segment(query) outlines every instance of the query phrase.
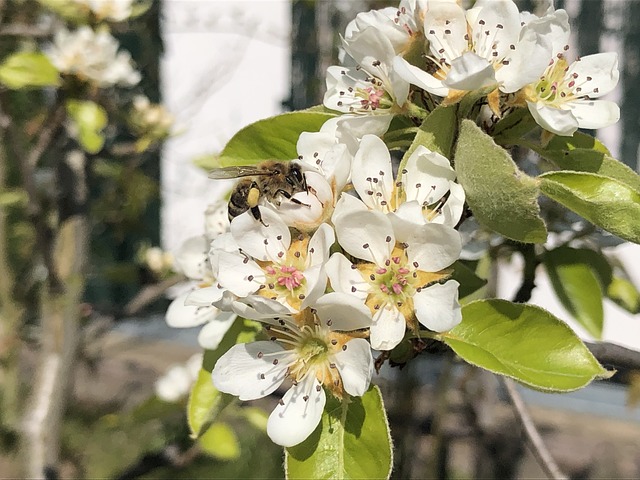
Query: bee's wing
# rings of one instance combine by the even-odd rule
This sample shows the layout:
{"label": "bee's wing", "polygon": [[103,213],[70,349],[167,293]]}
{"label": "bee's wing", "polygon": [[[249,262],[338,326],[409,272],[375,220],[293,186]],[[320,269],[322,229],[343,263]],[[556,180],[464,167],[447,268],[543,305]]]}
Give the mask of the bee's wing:
{"label": "bee's wing", "polygon": [[260,169],[256,166],[230,166],[215,169],[209,172],[208,177],[212,179],[226,179],[258,175],[265,175],[270,173],[266,170]]}

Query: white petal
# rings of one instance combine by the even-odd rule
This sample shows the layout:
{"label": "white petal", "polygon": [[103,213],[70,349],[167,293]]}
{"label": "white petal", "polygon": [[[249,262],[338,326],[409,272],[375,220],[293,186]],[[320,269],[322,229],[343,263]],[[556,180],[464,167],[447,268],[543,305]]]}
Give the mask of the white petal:
{"label": "white petal", "polygon": [[430,49],[433,56],[438,59],[443,58],[450,62],[453,59],[461,55],[467,48],[468,42],[465,38],[467,31],[467,22],[464,9],[455,2],[429,1],[427,9],[424,17],[425,33],[425,37],[430,43]]}
{"label": "white petal", "polygon": [[475,44],[475,50],[481,56],[490,61],[494,58],[493,53],[497,53],[496,58],[502,59],[509,51],[511,45],[516,43],[521,29],[519,10],[512,0],[495,0],[480,4],[481,8],[477,15],[472,14],[469,19],[473,18],[472,29],[472,40]]}
{"label": "white petal", "polygon": [[198,337],[198,343],[203,349],[215,350],[219,345],[224,336],[237,318],[236,314],[228,312],[220,312],[216,317],[216,318],[208,322],[200,331]]}
{"label": "white petal", "polygon": [[376,211],[368,211],[366,212],[354,212],[341,215],[335,219],[335,225],[338,241],[345,251],[358,258],[381,265],[388,259],[395,245],[395,237],[390,220],[383,213]]}
{"label": "white petal", "polygon": [[537,81],[544,72],[552,55],[552,46],[549,39],[530,28],[525,27],[520,40],[516,45],[516,50],[505,59],[496,73],[496,78],[500,85],[500,91],[507,93],[512,93],[533,82]]}
{"label": "white petal", "polygon": [[291,387],[285,394],[281,401],[272,412],[267,423],[267,433],[273,442],[284,447],[290,447],[298,444],[305,440],[317,427],[320,422],[326,402],[326,395],[323,388],[315,378],[308,376],[306,380]]}
{"label": "white petal", "polygon": [[225,291],[224,287],[219,289],[216,285],[211,287],[199,288],[189,292],[185,301],[185,305],[198,306],[209,306],[216,302],[220,301]]}
{"label": "white petal", "polygon": [[382,306],[376,313],[373,318],[373,322],[370,328],[370,340],[372,348],[378,350],[390,350],[399,344],[404,337],[406,329],[406,321],[402,313],[394,307]]}
{"label": "white petal", "polygon": [[287,316],[292,313],[289,308],[276,300],[269,299],[258,295],[253,295],[238,299],[232,303],[231,308],[236,314],[244,318],[260,321],[266,323],[277,324],[274,318]]}
{"label": "white petal", "polygon": [[[390,153],[384,142],[379,137],[372,135],[366,135],[361,140],[360,147],[354,157],[351,176],[353,185],[363,201],[369,208],[382,211],[388,211],[393,190],[393,176]],[[383,206],[385,201],[387,206]]]}
{"label": "white petal", "polygon": [[214,318],[218,314],[218,309],[212,306],[200,307],[185,305],[185,301],[190,292],[182,295],[173,300],[169,306],[165,315],[165,320],[170,327],[177,328],[187,328],[197,326],[207,322]]}
{"label": "white petal", "polygon": [[301,305],[301,309],[312,306],[321,295],[325,292],[327,284],[327,276],[323,263],[309,268],[304,271],[304,277],[306,281],[306,286],[305,297]]}
{"label": "white petal", "polygon": [[388,214],[387,216],[392,224],[395,235],[398,242],[406,242],[414,232],[417,227],[426,223],[421,205],[416,200],[402,203],[396,211]]}
{"label": "white petal", "polygon": [[580,128],[593,129],[597,129],[606,127],[612,125],[618,121],[620,117],[620,110],[617,104],[613,102],[604,100],[581,100],[572,102],[566,104],[577,120]]}
{"label": "white petal", "polygon": [[384,82],[388,80],[387,73],[395,56],[395,52],[389,40],[380,34],[379,30],[374,27],[368,27],[354,35],[349,39],[343,39],[343,45],[345,49],[364,70],[377,77]]}
{"label": "white petal", "polygon": [[[252,400],[264,397],[276,390],[285,379],[290,355],[278,343],[267,341],[255,342],[235,345],[224,354],[217,362],[212,372],[212,380],[216,388],[222,392],[238,396],[240,400]],[[279,361],[274,365],[275,360]]]}
{"label": "white petal", "polygon": [[443,284],[436,284],[421,290],[413,296],[414,306],[417,319],[423,325],[431,330],[439,332],[447,331],[459,324],[462,318],[461,313],[461,308],[458,302],[458,292],[459,282],[451,280]]}
{"label": "white petal", "polygon": [[337,203],[334,211],[332,217],[332,223],[335,225],[341,215],[354,212],[364,212],[368,211],[368,207],[359,199],[352,195],[347,193],[342,193]]}
{"label": "white petal", "polygon": [[411,263],[417,262],[419,266],[417,269],[428,272],[436,272],[451,265],[459,257],[462,249],[460,233],[449,226],[430,223],[417,228],[407,241],[409,245],[407,249],[408,258]]}
{"label": "white petal", "polygon": [[308,249],[310,260],[309,265],[313,266],[325,263],[328,259],[330,254],[330,249],[335,241],[335,234],[330,225],[323,223],[313,235],[309,242]]}
{"label": "white petal", "polygon": [[[581,84],[582,89],[580,93],[595,99],[612,91],[616,86],[619,79],[618,60],[617,53],[609,52],[584,56],[572,63],[568,70],[567,75],[577,74],[576,84]],[[592,90],[597,87],[596,93]],[[592,80],[587,80],[588,76]]]}
{"label": "white petal", "polygon": [[394,58],[393,64],[394,72],[409,83],[425,90],[434,95],[445,97],[449,94],[449,89],[444,85],[442,81],[434,77],[428,73],[413,65],[401,57],[399,56]]}
{"label": "white petal", "polygon": [[294,194],[292,198],[300,202],[300,204],[285,200],[277,208],[277,212],[286,224],[301,229],[308,229],[317,226],[322,220],[324,216],[325,206],[333,205],[333,190],[325,177],[317,172],[307,171],[305,174],[307,184],[311,192],[299,192]]}
{"label": "white petal", "polygon": [[464,210],[465,194],[463,187],[459,184],[454,182],[450,182],[450,193],[442,209],[442,215],[436,217],[438,223],[442,223],[451,227],[455,227],[459,222]]}
{"label": "white petal", "polygon": [[256,291],[265,280],[265,276],[263,270],[252,260],[250,260],[238,253],[219,252],[217,256],[219,268],[217,281],[225,288],[229,290],[236,295],[243,297]]}
{"label": "white petal", "polygon": [[349,294],[337,292],[331,292],[319,298],[314,307],[317,315],[321,322],[335,331],[350,331],[369,327],[371,324],[371,316],[369,308],[365,305],[363,301]]}
{"label": "white petal", "polygon": [[528,108],[533,117],[538,125],[547,130],[558,135],[567,136],[571,136],[578,128],[578,121],[569,109],[562,109],[550,106],[543,102],[527,102]]}
{"label": "white petal", "polygon": [[260,207],[260,210],[262,219],[266,226],[254,218],[250,211],[248,211],[234,218],[231,224],[231,232],[234,238],[242,250],[258,260],[273,260],[278,258],[278,253],[287,251],[290,245],[291,238],[289,229],[276,213],[269,209]]}
{"label": "white petal", "polygon": [[363,396],[369,387],[374,368],[374,363],[371,351],[371,345],[364,339],[357,338],[345,343],[346,349],[341,350],[332,357],[332,363],[335,363],[342,379],[345,391],[351,395],[356,396]]}
{"label": "white petal", "polygon": [[207,261],[207,256],[209,249],[209,242],[205,236],[192,237],[186,240],[175,255],[174,261],[179,270],[187,277],[194,280],[200,280],[206,278],[208,272],[210,268]]}
{"label": "white petal", "polygon": [[331,257],[325,266],[327,274],[331,283],[331,287],[335,291],[352,295],[361,300],[365,300],[368,294],[369,286],[367,282],[362,277],[359,270],[352,268],[352,264],[343,254],[336,252]]}
{"label": "white petal", "polygon": [[497,86],[497,81],[495,77],[495,71],[493,66],[489,61],[473,52],[465,52],[463,55],[452,60],[450,69],[444,82],[446,86],[452,89],[464,91],[471,91],[495,85]]}
{"label": "white petal", "polygon": [[214,204],[208,205],[205,211],[205,230],[207,238],[211,241],[229,230],[230,223],[228,217],[228,203],[225,201],[220,201]]}
{"label": "white petal", "polygon": [[402,172],[402,180],[407,196],[407,201],[417,200],[420,205],[426,204],[431,206],[445,195],[449,189],[449,180],[455,180],[456,175],[447,158],[435,152],[432,152],[424,146],[419,146],[412,154],[409,158],[406,165],[406,173]]}

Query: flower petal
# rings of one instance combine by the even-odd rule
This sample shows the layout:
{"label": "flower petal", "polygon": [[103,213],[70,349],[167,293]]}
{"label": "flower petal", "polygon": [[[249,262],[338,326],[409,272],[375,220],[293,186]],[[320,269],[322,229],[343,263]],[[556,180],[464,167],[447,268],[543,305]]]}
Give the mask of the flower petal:
{"label": "flower petal", "polygon": [[306,281],[306,288],[304,300],[301,305],[301,309],[303,309],[314,304],[319,297],[325,292],[327,284],[327,275],[323,264],[319,264],[304,270],[304,277]]}
{"label": "flower petal", "polygon": [[181,295],[173,300],[169,306],[165,315],[166,322],[170,327],[177,328],[188,328],[200,325],[213,319],[218,313],[218,309],[212,306],[196,307],[198,306],[185,305],[185,301],[191,292]]}
{"label": "flower petal", "polygon": [[547,131],[563,136],[571,136],[578,128],[578,121],[569,109],[562,109],[550,106],[545,103],[540,101],[536,102],[528,102],[527,103],[529,110],[537,124]]}
{"label": "flower petal", "polygon": [[567,77],[577,73],[576,83],[581,84],[582,89],[580,93],[583,95],[587,95],[591,98],[597,98],[610,92],[615,88],[619,81],[618,58],[617,53],[613,52],[608,52],[584,56],[572,63],[567,72]]}
{"label": "flower petal", "polygon": [[207,258],[209,247],[209,242],[205,236],[196,236],[188,239],[182,244],[175,256],[174,262],[180,271],[189,278],[195,280],[201,280],[205,278],[210,270]]}
{"label": "flower petal", "polygon": [[198,306],[200,307],[209,306],[221,300],[225,290],[224,288],[218,288],[216,285],[211,287],[199,288],[189,292],[185,301],[185,305]]}
{"label": "flower petal", "polygon": [[371,316],[369,308],[365,305],[363,301],[349,294],[337,292],[331,292],[319,298],[314,307],[317,315],[321,322],[327,325],[331,330],[338,331],[350,331],[369,327],[371,324]]}
{"label": "flower petal", "polygon": [[406,320],[402,313],[393,306],[382,306],[376,313],[373,318],[373,322],[370,328],[370,340],[372,348],[378,350],[391,350],[400,343],[404,337],[406,329]]}
{"label": "flower petal", "polygon": [[309,188],[309,192],[298,192],[291,197],[301,203],[297,203],[287,200],[283,201],[277,209],[278,214],[286,224],[302,230],[308,230],[315,227],[322,222],[324,217],[325,207],[332,206],[334,202],[333,195],[333,190],[325,177],[317,172],[307,171],[305,174],[306,181]]}
{"label": "flower petal", "polygon": [[433,152],[423,146],[418,146],[408,159],[406,166],[406,174],[403,170],[401,177],[408,201],[417,200],[420,205],[426,204],[431,205],[438,201],[446,194],[449,189],[449,181],[455,180],[456,175],[447,158],[437,152]]}
{"label": "flower petal", "polygon": [[414,232],[417,226],[424,225],[426,221],[423,214],[422,206],[417,201],[413,200],[401,204],[396,211],[388,214],[387,216],[392,224],[395,235],[398,242],[406,242]]}
{"label": "flower petal", "polygon": [[220,342],[223,338],[238,316],[230,312],[219,312],[217,316],[206,324],[200,331],[198,337],[198,342],[201,347],[205,349],[214,350],[219,346]]}
{"label": "flower petal", "polygon": [[342,254],[336,251],[331,257],[325,266],[331,285],[334,291],[348,294],[365,301],[368,294],[369,286],[357,269],[351,267],[353,264]]}
{"label": "flower petal", "polygon": [[409,83],[425,90],[434,95],[445,97],[449,94],[449,89],[444,85],[442,81],[438,79],[421,69],[411,64],[403,58],[398,56],[393,59],[393,66],[395,73]]}
{"label": "flower petal", "polygon": [[309,242],[308,249],[310,260],[309,265],[313,266],[326,263],[329,258],[331,247],[335,241],[335,234],[330,225],[323,223],[318,228],[312,237]]}
{"label": "flower petal", "polygon": [[462,319],[461,308],[458,302],[458,291],[459,283],[453,279],[443,284],[436,284],[423,289],[415,294],[413,298],[416,316],[420,323],[431,330],[439,332],[447,331],[459,324]]}
{"label": "flower petal", "polygon": [[390,220],[383,213],[376,211],[368,211],[366,212],[355,212],[339,215],[335,220],[335,225],[338,241],[345,251],[358,258],[381,265],[388,259],[395,245],[395,237]]}
{"label": "flower petal", "polygon": [[275,318],[280,317],[287,316],[292,313],[285,305],[275,300],[270,299],[257,295],[251,295],[246,297],[238,299],[232,302],[231,309],[238,315],[244,318],[260,321],[265,323],[276,324]]}
{"label": "flower petal", "polygon": [[347,193],[342,193],[337,203],[334,211],[332,217],[332,223],[335,225],[338,220],[338,217],[345,214],[353,212],[364,212],[368,211],[368,207],[359,199],[352,195]]}
{"label": "flower petal", "polygon": [[581,100],[568,103],[566,105],[577,120],[580,128],[593,129],[597,129],[606,127],[612,125],[618,121],[620,117],[620,110],[617,104],[613,102],[604,100]]}
{"label": "flower petal", "polygon": [[419,266],[415,268],[427,272],[437,272],[449,266],[459,258],[461,252],[462,246],[461,238],[459,232],[446,225],[430,223],[417,228],[407,241],[408,245],[407,250],[408,258],[411,263],[417,262]]}
{"label": "flower petal", "polygon": [[316,428],[320,422],[326,402],[326,395],[320,383],[310,375],[305,380],[290,388],[272,412],[267,423],[267,433],[273,442],[284,447],[290,447],[298,444],[305,440]]}
{"label": "flower petal", "polygon": [[218,360],[212,372],[212,380],[216,388],[222,392],[238,396],[240,400],[252,400],[265,397],[276,390],[285,379],[291,354],[286,352],[278,343],[267,341],[260,341],[251,343],[237,344],[232,347]]}
{"label": "flower petal", "polygon": [[511,54],[502,62],[501,67],[496,72],[496,78],[500,85],[500,91],[507,93],[512,93],[539,79],[544,72],[552,55],[552,45],[550,40],[538,32],[534,30],[533,26],[538,24],[533,22],[524,28],[520,39],[516,45],[515,51]]}
{"label": "flower petal", "polygon": [[357,338],[349,341],[345,345],[346,348],[333,355],[332,361],[340,373],[343,383],[345,391],[351,395],[356,396],[363,396],[369,387],[374,368],[374,363],[371,351],[371,345],[364,339]]}
{"label": "flower petal", "polygon": [[248,211],[234,218],[231,224],[231,232],[241,249],[256,259],[264,261],[277,259],[280,252],[286,252],[290,245],[291,240],[289,228],[277,213],[267,208],[259,207],[262,219],[265,225],[254,218],[250,211]]}
{"label": "flower petal", "polygon": [[464,91],[472,91],[495,85],[497,86],[494,67],[489,61],[473,52],[465,52],[463,55],[452,60],[450,69],[443,84],[452,89]]}
{"label": "flower petal", "polygon": [[384,142],[378,137],[374,135],[366,135],[361,140],[360,147],[354,157],[351,176],[353,185],[362,200],[369,208],[385,212],[389,210],[393,188],[393,176],[390,153]]}
{"label": "flower petal", "polygon": [[236,295],[243,297],[255,292],[265,281],[265,275],[263,271],[256,262],[245,257],[238,253],[217,252],[217,260],[219,268],[218,275],[218,283]]}

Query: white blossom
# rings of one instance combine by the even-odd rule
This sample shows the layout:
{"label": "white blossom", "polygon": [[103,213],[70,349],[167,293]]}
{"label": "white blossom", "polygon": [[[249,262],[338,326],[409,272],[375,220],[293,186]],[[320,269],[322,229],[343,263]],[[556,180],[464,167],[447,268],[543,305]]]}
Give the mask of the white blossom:
{"label": "white blossom", "polygon": [[184,364],[176,364],[172,365],[167,369],[166,373],[156,380],[154,387],[156,395],[161,399],[167,402],[177,402],[186,397],[197,378],[202,364],[203,355],[199,353],[194,355]]}
{"label": "white blossom", "polygon": [[267,433],[275,443],[289,448],[305,440],[319,424],[326,401],[326,389],[340,399],[349,395],[362,396],[368,389],[373,369],[373,360],[369,344],[357,330],[367,327],[370,322],[366,309],[356,305],[351,308],[336,309],[332,297],[343,295],[334,293],[327,295],[318,301],[313,312],[309,308],[294,317],[286,316],[275,319],[264,319],[270,340],[235,345],[218,360],[212,372],[212,380],[217,390],[237,396],[244,401],[262,398],[272,393],[288,379],[293,383],[268,418]]}

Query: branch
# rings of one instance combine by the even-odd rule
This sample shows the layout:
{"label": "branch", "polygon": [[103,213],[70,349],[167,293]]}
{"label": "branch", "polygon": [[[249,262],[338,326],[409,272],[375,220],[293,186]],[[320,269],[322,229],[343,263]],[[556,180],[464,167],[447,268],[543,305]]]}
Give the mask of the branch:
{"label": "branch", "polygon": [[10,24],[0,28],[0,37],[14,36],[32,38],[47,38],[53,36],[53,30],[40,28],[27,24]]}
{"label": "branch", "polygon": [[528,302],[531,298],[533,290],[536,287],[535,282],[535,271],[540,262],[536,255],[534,245],[530,244],[526,244],[520,248],[520,252],[523,256],[525,262],[523,272],[521,285],[514,298],[513,301],[519,303],[523,303]]}
{"label": "branch", "polygon": [[185,275],[177,274],[158,283],[144,287],[134,298],[125,305],[123,312],[127,315],[134,315],[161,296],[171,287],[187,279]]}
{"label": "branch", "polygon": [[636,369],[640,369],[640,352],[618,345],[610,343],[598,342],[597,343],[585,342],[587,347],[600,363],[610,365],[618,369],[628,369],[632,370]]}
{"label": "branch", "polygon": [[502,377],[502,380],[505,386],[510,400],[527,436],[533,454],[549,479],[558,480],[566,480],[569,478],[563,474],[548,450],[534,424],[523,400],[516,388],[515,383],[510,379]]}

